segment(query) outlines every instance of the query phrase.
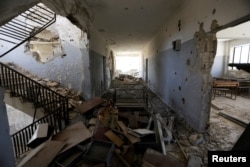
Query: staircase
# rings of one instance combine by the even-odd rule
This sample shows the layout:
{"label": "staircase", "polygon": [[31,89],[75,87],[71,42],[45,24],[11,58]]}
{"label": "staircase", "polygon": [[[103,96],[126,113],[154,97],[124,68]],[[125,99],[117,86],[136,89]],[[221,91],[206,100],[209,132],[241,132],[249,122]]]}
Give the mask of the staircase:
{"label": "staircase", "polygon": [[0,51],[0,57],[2,57],[7,54],[13,50],[45,29],[56,21],[56,14],[44,5],[40,3],[20,14],[19,15],[0,27],[0,44],[3,46]]}
{"label": "staircase", "polygon": [[9,90],[12,95],[19,96],[29,101],[33,102],[35,108],[34,115],[34,119],[36,115],[36,108],[42,107],[47,114],[47,115],[39,119],[11,136],[14,149],[15,157],[17,158],[24,153],[30,149],[26,145],[33,134],[36,128],[39,123],[49,123],[49,125],[54,127],[55,130],[54,133],[57,133],[65,127],[69,123],[68,102],[68,98],[63,96],[62,95],[35,81],[12,68],[0,62],[0,86],[5,88]]}

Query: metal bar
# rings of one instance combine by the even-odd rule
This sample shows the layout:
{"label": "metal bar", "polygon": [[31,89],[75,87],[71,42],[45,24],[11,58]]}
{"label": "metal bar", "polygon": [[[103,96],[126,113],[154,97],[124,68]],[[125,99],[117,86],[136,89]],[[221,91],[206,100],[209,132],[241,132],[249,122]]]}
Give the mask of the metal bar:
{"label": "metal bar", "polygon": [[[15,28],[17,28],[25,32],[29,32],[29,33],[31,32],[23,28],[24,26],[19,27],[21,26],[17,26],[14,24],[12,24],[16,22],[10,22],[8,23],[4,26],[9,25],[10,25],[14,27]],[[31,31],[33,30],[32,28]],[[25,28],[26,28],[26,27],[25,26]]]}
{"label": "metal bar", "polygon": [[20,144],[21,146],[20,141],[20,133],[18,133],[16,134],[17,140],[17,154],[18,156],[21,155],[21,151]]}
{"label": "metal bar", "polygon": [[[26,38],[27,37],[18,35],[14,32],[8,32],[8,29],[7,31],[2,29],[1,31],[0,29],[0,32],[3,32],[14,36],[15,37],[20,38],[20,40],[22,40]],[[5,36],[7,35],[5,34],[4,34]],[[13,37],[12,36],[12,38],[13,38]]]}
{"label": "metal bar", "polygon": [[18,44],[16,43],[2,38],[0,38],[0,40],[2,40],[6,42],[7,42],[14,44]]}
{"label": "metal bar", "polygon": [[[12,20],[11,21],[11,22],[21,26],[27,28],[31,30],[33,30],[35,27],[27,23],[22,21],[15,18]],[[18,22],[20,23],[17,23]],[[22,24],[21,25],[21,23],[22,23]]]}
{"label": "metal bar", "polygon": [[38,23],[39,22],[43,24],[41,25],[44,25],[44,21],[37,17],[38,15],[35,13],[31,11],[28,10],[24,12],[28,17],[27,18],[31,20],[29,21],[37,22]]}
{"label": "metal bar", "polygon": [[[15,34],[19,34],[20,35],[25,36],[25,39],[28,35],[29,37],[29,34],[27,34],[14,28],[10,29],[8,28],[12,28],[6,25],[5,25],[1,28],[4,30],[11,32]],[[13,29],[13,30],[12,31],[12,29]],[[0,31],[1,31],[1,30],[0,29]],[[13,31],[14,30],[16,31]]]}
{"label": "metal bar", "polygon": [[51,20],[50,19],[40,15],[40,14],[34,12],[38,12],[34,10],[35,11],[31,11],[30,8],[28,11],[46,20],[47,21]]}
{"label": "metal bar", "polygon": [[54,13],[49,13],[53,15],[50,15],[41,11],[42,10],[38,10],[35,12],[38,12],[42,14],[43,15],[49,16],[47,17],[51,19],[54,17]]}
{"label": "metal bar", "polygon": [[0,32],[0,34],[6,36],[20,41],[24,39],[17,38],[6,34]]}
{"label": "metal bar", "polygon": [[36,32],[31,34],[30,37],[29,37],[17,45],[15,46],[11,49],[2,54],[0,57],[2,57],[10,52],[25,42],[36,35],[37,34],[41,32],[41,31],[45,29],[56,21],[56,19],[53,19],[55,20],[51,20],[53,21],[47,24],[47,25],[42,27],[40,30]]}
{"label": "metal bar", "polygon": [[55,13],[45,8],[38,5],[35,5],[38,7],[52,14],[53,14]]}
{"label": "metal bar", "polygon": [[[19,24],[14,21],[17,21],[21,23],[24,23],[26,25],[23,25],[27,27],[25,28],[27,28],[32,30],[36,27],[32,25],[17,19],[18,18],[15,18],[11,21],[13,22],[17,24]],[[28,27],[27,26],[31,26],[29,27]],[[30,27],[32,27],[31,29]],[[20,25],[21,25],[21,24],[20,23]]]}
{"label": "metal bar", "polygon": [[238,119],[233,117],[221,112],[220,112],[217,114],[237,124],[245,128],[245,126],[246,128],[248,124]]}
{"label": "metal bar", "polygon": [[[24,29],[19,27],[15,27],[17,26],[11,24],[11,22],[6,24],[5,23],[4,27],[1,28],[7,27],[11,29],[14,29],[16,31],[24,33],[22,32],[28,32],[27,35],[29,35],[30,31]],[[23,31],[20,31],[21,30]]]}
{"label": "metal bar", "polygon": [[[32,19],[27,17],[22,14],[19,16],[25,17],[23,18],[28,19],[38,24],[43,25],[43,24],[34,20],[32,20]],[[25,14],[26,14],[26,13],[25,12]]]}
{"label": "metal bar", "polygon": [[[28,27],[25,25],[20,24],[14,21],[12,21],[3,26],[7,26],[5,25],[10,24],[11,26],[15,26],[15,27],[20,28],[20,26],[23,27],[27,28],[25,29],[22,29],[22,30],[30,32],[27,30],[25,30],[28,29],[33,30],[34,28],[35,27],[32,28]],[[12,24],[9,23],[14,23],[14,25]],[[19,25],[17,26],[15,25]]]}
{"label": "metal bar", "polygon": [[[21,76],[17,74],[19,73],[14,73],[16,74],[18,79],[17,80],[19,84],[22,84],[20,77]],[[20,86],[19,87],[17,93],[17,94],[21,95],[21,90],[22,90]]]}

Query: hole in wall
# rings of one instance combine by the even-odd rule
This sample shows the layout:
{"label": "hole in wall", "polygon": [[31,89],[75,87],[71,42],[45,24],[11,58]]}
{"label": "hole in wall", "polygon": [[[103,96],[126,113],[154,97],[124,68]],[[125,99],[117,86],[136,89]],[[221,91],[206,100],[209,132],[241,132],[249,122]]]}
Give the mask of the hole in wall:
{"label": "hole in wall", "polygon": [[185,98],[182,98],[182,103],[185,104]]}
{"label": "hole in wall", "polygon": [[187,59],[186,61],[186,65],[190,65],[190,59]]}
{"label": "hole in wall", "polygon": [[44,63],[48,62],[52,60],[56,57],[60,55],[64,54],[64,53],[59,36],[58,32],[57,31],[53,31],[46,29],[45,29],[34,37],[29,40],[25,46],[25,53],[32,55],[35,59],[35,60],[39,62]]}
{"label": "hole in wall", "polygon": [[181,90],[181,86],[180,85],[178,89],[179,89],[180,92]]}
{"label": "hole in wall", "polygon": [[216,12],[216,9],[214,8],[212,12],[213,16]]}
{"label": "hole in wall", "polygon": [[185,79],[186,83],[188,80],[187,76]]}

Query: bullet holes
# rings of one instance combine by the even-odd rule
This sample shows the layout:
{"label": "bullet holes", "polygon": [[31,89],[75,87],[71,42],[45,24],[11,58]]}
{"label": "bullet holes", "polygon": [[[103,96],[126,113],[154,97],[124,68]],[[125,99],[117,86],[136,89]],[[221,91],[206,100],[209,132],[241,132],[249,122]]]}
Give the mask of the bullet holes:
{"label": "bullet holes", "polygon": [[214,8],[212,12],[213,16],[216,12],[216,9]]}
{"label": "bullet holes", "polygon": [[177,72],[175,72],[174,75],[177,75]]}
{"label": "bullet holes", "polygon": [[190,59],[187,59],[186,61],[186,65],[190,66],[189,65],[191,64]]}
{"label": "bullet holes", "polygon": [[189,81],[188,80],[187,76],[185,79],[185,82]]}
{"label": "bullet holes", "polygon": [[182,103],[185,104],[185,98],[182,98]]}
{"label": "bullet holes", "polygon": [[178,87],[179,91],[181,91],[181,86]]}
{"label": "bullet holes", "polygon": [[182,25],[182,24],[181,20],[178,20],[178,30],[181,31]]}

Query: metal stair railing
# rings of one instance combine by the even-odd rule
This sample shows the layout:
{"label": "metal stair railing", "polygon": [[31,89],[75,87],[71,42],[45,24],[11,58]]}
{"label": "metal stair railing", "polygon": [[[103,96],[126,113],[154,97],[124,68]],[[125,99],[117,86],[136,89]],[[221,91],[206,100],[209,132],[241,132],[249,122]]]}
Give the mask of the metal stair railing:
{"label": "metal stair railing", "polygon": [[43,123],[47,123],[55,129],[54,134],[58,133],[60,131],[69,123],[68,102],[68,98],[63,96],[56,92],[52,90],[33,80],[19,72],[0,62],[0,86],[10,90],[12,94],[18,95],[34,103],[35,107],[43,107],[49,114],[41,118],[17,132],[11,136],[15,157],[18,158],[23,154],[29,150],[30,148],[26,145],[31,137],[35,131],[38,124]]}
{"label": "metal stair railing", "polygon": [[0,27],[0,43],[3,47],[1,49],[0,53],[0,57],[2,57],[7,54],[13,50],[45,29],[56,21],[56,14],[51,10],[41,3],[40,3],[20,14],[19,15]]}
{"label": "metal stair railing", "polygon": [[11,138],[13,146],[14,154],[15,158],[19,158],[20,156],[21,155],[30,150],[30,149],[27,145],[27,144],[31,138],[35,131],[38,125],[39,124],[44,123],[48,123],[50,126],[54,128],[54,132],[52,133],[56,134],[61,131],[63,127],[61,127],[66,125],[64,124],[63,123],[61,118],[60,107],[59,109],[43,117],[38,120],[27,126],[21,130],[11,135]]}
{"label": "metal stair railing", "polygon": [[[64,119],[65,123],[68,124],[69,120],[68,102],[68,98],[54,91],[49,88],[30,78],[4,64],[0,62],[0,86],[1,86],[10,90],[12,94],[14,94],[22,97],[34,103],[35,109],[39,107],[42,107],[45,111],[49,113],[58,110],[58,108],[60,108],[62,119]],[[35,114],[34,112],[34,116],[35,118]]]}

